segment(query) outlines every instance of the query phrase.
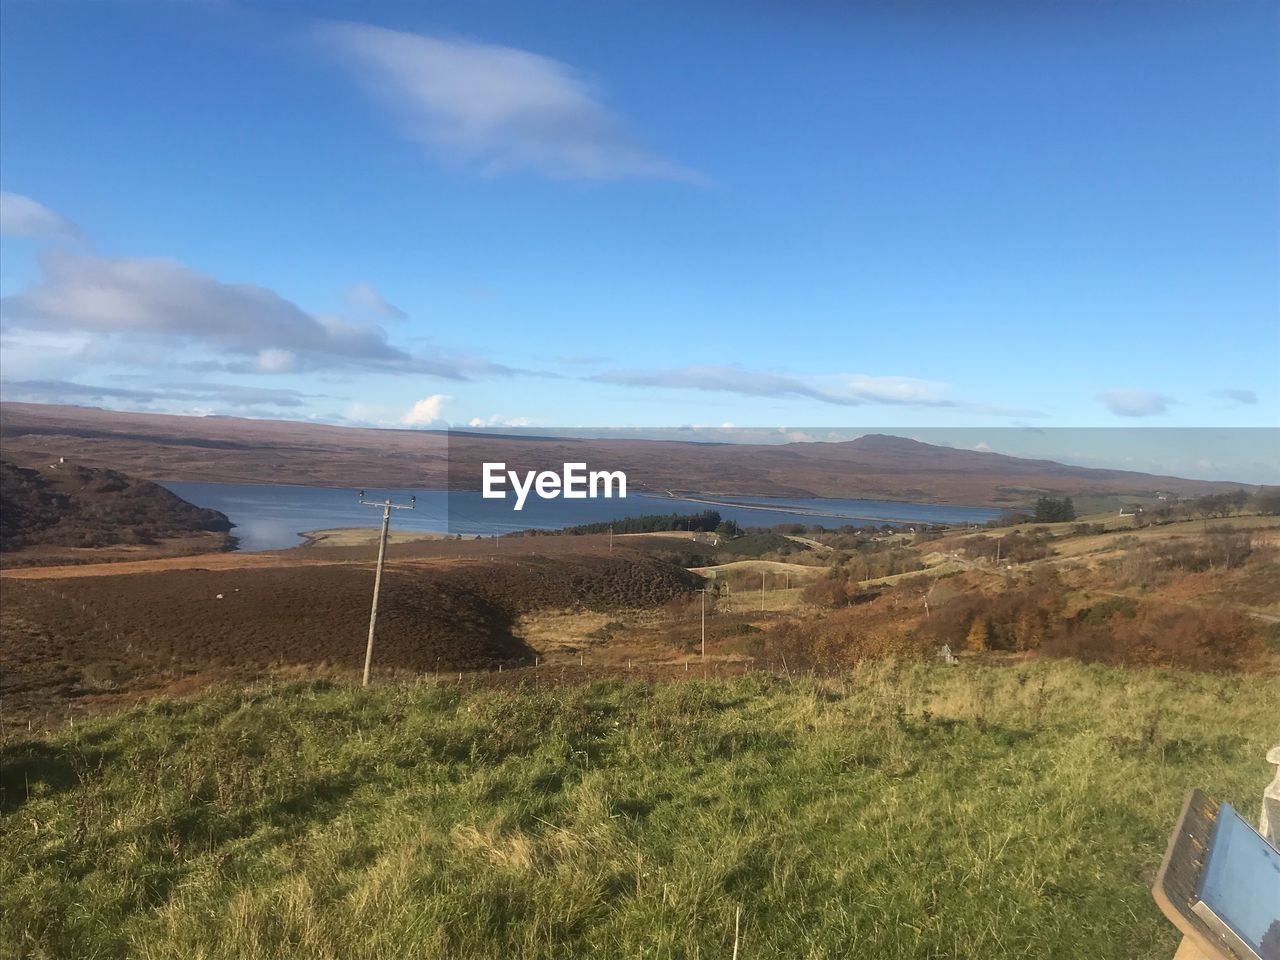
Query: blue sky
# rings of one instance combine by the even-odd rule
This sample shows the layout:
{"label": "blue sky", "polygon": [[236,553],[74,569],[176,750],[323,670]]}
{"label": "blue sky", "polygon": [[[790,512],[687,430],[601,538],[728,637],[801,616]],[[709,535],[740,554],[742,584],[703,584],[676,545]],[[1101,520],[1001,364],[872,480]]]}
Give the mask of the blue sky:
{"label": "blue sky", "polygon": [[3,195],[3,396],[168,412],[205,412],[385,425],[737,425],[837,427],[1251,427],[1280,425],[1280,92],[1276,2],[768,3],[33,3],[0,6],[0,166]]}

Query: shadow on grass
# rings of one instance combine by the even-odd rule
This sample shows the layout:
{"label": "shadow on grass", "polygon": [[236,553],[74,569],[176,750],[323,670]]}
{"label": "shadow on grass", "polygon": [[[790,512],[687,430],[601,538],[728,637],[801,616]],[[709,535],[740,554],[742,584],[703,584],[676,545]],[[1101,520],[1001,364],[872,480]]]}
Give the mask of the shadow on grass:
{"label": "shadow on grass", "polygon": [[34,794],[46,795],[61,793],[76,786],[79,781],[76,764],[76,753],[66,748],[28,741],[0,748],[0,813],[6,814],[18,809]]}

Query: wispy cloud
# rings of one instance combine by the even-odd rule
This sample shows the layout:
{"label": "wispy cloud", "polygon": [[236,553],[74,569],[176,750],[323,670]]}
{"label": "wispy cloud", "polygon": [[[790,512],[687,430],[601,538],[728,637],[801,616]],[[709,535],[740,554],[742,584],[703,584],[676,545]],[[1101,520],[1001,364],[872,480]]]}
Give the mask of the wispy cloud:
{"label": "wispy cloud", "polygon": [[162,383],[146,388],[94,385],[62,380],[7,380],[0,383],[0,394],[7,400],[46,403],[73,403],[89,401],[124,402],[130,405],[144,407],[171,402],[184,404],[211,403],[242,410],[249,410],[261,407],[296,408],[303,406],[315,396],[290,389],[268,388],[231,384],[209,383]]}
{"label": "wispy cloud", "polygon": [[690,366],[677,369],[649,371],[609,371],[587,378],[600,382],[639,387],[659,387],[721,392],[757,397],[799,397],[842,406],[857,406],[875,404],[955,407],[957,402],[944,398],[945,384],[907,377],[878,377],[855,375],[806,379],[727,366]]}
{"label": "wispy cloud", "polygon": [[0,301],[0,317],[14,328],[114,337],[153,348],[158,341],[213,348],[227,355],[202,361],[206,368],[236,373],[284,373],[327,368],[352,368],[465,380],[473,375],[511,373],[507,368],[474,358],[416,356],[389,343],[383,330],[376,324],[308,312],[268,288],[252,284],[228,283],[171,260],[97,257],[52,250],[43,256],[44,282]]}
{"label": "wispy cloud", "polygon": [[1139,389],[1117,389],[1099,393],[1097,398],[1109,411],[1118,416],[1135,418],[1161,415],[1167,412],[1170,405],[1176,402],[1172,398],[1151,391]]}
{"label": "wispy cloud", "polygon": [[48,240],[76,240],[81,238],[82,232],[73,222],[35,200],[19,194],[0,191],[0,234]]}
{"label": "wispy cloud", "polygon": [[373,285],[366,282],[357,282],[349,287],[344,297],[349,307],[360,315],[373,316],[393,320],[403,320],[408,318],[408,314],[390,302]]}
{"label": "wispy cloud", "polygon": [[628,134],[588,81],[567,64],[526,50],[457,39],[445,39],[350,22],[325,22],[314,29],[323,47],[354,74],[359,82],[398,115],[404,135],[440,157],[476,166],[490,175],[519,169],[563,179],[655,178],[698,181],[699,175],[650,151]]}
{"label": "wispy cloud", "polygon": [[1253,390],[1245,389],[1229,388],[1215,391],[1213,395],[1217,398],[1225,400],[1236,405],[1256,405],[1259,401],[1257,393]]}
{"label": "wispy cloud", "polygon": [[510,417],[500,414],[496,414],[487,418],[481,417],[472,417],[467,422],[467,426],[473,428],[506,428],[530,426],[532,422],[530,418],[524,417]]}
{"label": "wispy cloud", "polygon": [[590,381],[635,387],[699,390],[753,397],[811,400],[844,407],[856,407],[872,405],[955,409],[969,413],[1012,417],[1041,418],[1046,415],[1038,410],[1008,407],[951,398],[949,384],[907,376],[874,376],[863,374],[831,374],[800,376],[772,373],[732,366],[696,365],[680,368],[643,371],[612,370],[581,378]]}

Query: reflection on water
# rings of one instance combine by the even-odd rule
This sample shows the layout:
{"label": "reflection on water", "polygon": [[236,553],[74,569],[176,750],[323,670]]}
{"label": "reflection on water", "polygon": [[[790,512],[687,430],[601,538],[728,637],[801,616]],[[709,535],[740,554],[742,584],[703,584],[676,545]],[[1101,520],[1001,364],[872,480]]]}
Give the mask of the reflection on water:
{"label": "reflection on water", "polygon": [[[646,514],[697,513],[712,509],[744,526],[766,526],[791,522],[832,527],[887,522],[905,524],[918,522],[981,523],[1002,513],[991,508],[860,500],[763,498],[715,498],[688,500],[631,493],[625,500],[541,500],[531,496],[520,513],[512,510],[510,500],[484,500],[478,492],[367,489],[367,499],[407,502],[410,496],[417,496],[416,510],[397,511],[393,519],[394,529],[484,535],[527,529],[548,529]],[[163,485],[195,505],[220,510],[232,520],[242,550],[255,551],[299,546],[302,532],[329,528],[377,526],[381,516],[376,508],[359,504],[356,490],[289,485],[168,482]]]}

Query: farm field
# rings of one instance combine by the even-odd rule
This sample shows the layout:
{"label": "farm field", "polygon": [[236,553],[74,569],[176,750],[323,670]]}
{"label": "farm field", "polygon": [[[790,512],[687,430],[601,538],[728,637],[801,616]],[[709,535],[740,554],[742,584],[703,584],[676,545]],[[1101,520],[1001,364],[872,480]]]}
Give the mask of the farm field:
{"label": "farm field", "polygon": [[[219,555],[203,566],[188,558],[144,563],[58,568],[53,576],[36,568],[11,573],[1,583],[5,599],[0,611],[0,650],[6,667],[0,680],[5,723],[55,722],[73,710],[106,708],[169,688],[192,689],[221,679],[245,681],[308,670],[341,676],[361,667],[373,574],[369,548],[307,548],[276,555]],[[384,572],[377,652],[377,669],[389,672],[475,671],[532,664],[537,655],[514,629],[518,617],[531,611],[584,607],[596,610],[653,610],[690,593],[700,581],[694,573],[640,554],[600,555],[588,543],[563,544],[532,554],[508,545],[503,556],[466,555],[476,544],[462,542],[451,558],[412,553],[419,545],[429,555],[433,544],[403,544]],[[566,545],[586,549],[569,554]]]}
{"label": "farm field", "polygon": [[0,838],[1,942],[12,956],[269,958],[731,956],[758,958],[1171,957],[1176,941],[1148,892],[1183,794],[1197,785],[1253,815],[1270,770],[1262,756],[1277,734],[1272,677],[1205,675],[1044,662],[1019,668],[878,663],[830,679],[751,676],[672,683],[615,680],[515,689],[425,680],[362,691],[326,681],[207,692],[194,699],[167,700],[7,744]]}

